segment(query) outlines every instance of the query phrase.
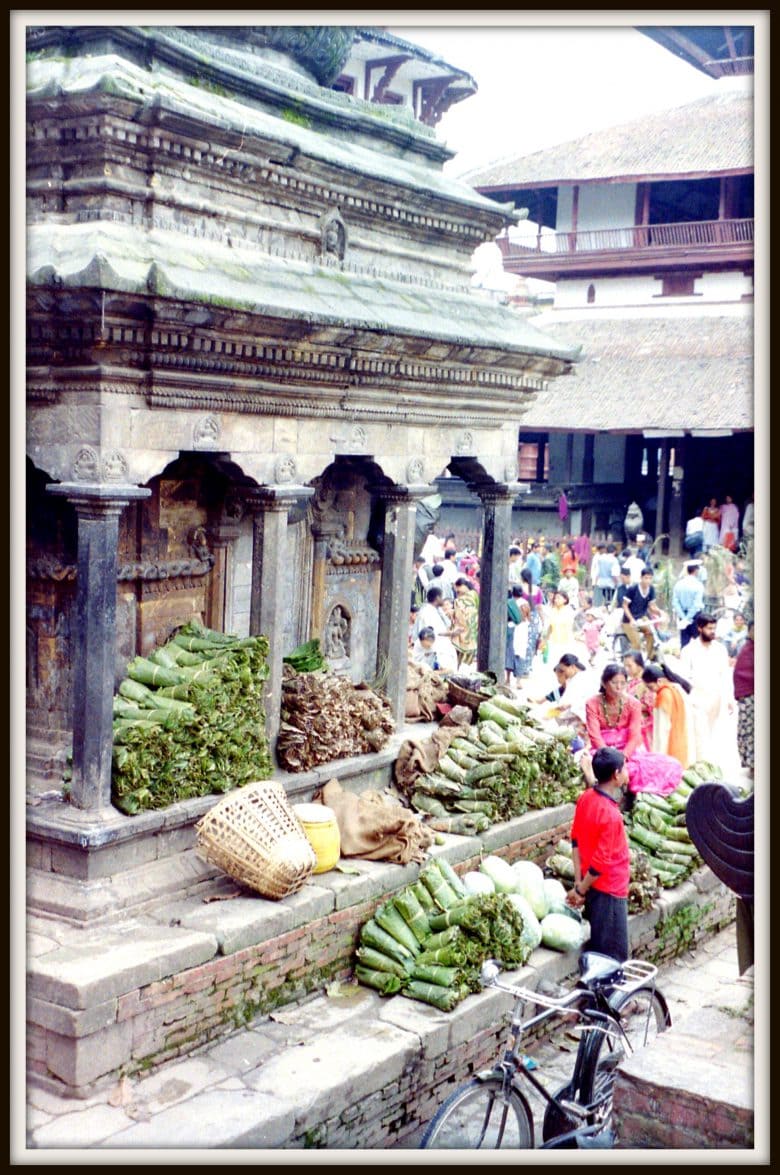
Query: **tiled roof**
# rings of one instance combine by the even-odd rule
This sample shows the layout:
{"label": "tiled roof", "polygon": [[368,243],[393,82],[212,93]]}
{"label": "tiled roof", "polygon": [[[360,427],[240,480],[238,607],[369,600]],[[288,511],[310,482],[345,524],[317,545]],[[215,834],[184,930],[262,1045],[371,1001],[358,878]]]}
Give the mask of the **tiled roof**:
{"label": "tiled roof", "polygon": [[701,429],[751,429],[753,425],[753,316],[704,316],[672,318],[601,319],[555,322],[551,313],[530,318],[549,338],[583,346],[582,355],[567,378],[555,380],[533,398],[520,423],[523,430],[640,432],[646,429],[684,430]]}
{"label": "tiled roof", "polygon": [[712,174],[729,170],[752,168],[754,156],[753,133],[753,94],[743,89],[727,89],[677,108],[652,114],[526,155],[512,156],[466,172],[461,178],[478,189],[508,186],[516,187],[662,175]]}

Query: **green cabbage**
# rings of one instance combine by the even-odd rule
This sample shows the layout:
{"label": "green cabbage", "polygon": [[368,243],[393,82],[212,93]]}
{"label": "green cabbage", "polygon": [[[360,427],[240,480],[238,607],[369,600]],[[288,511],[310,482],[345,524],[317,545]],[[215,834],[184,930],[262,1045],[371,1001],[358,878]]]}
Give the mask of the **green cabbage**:
{"label": "green cabbage", "polygon": [[544,875],[541,868],[534,862],[527,860],[521,860],[514,863],[511,867],[515,880],[514,890],[526,898],[538,920],[543,919],[548,912],[547,899],[544,884]]}
{"label": "green cabbage", "polygon": [[547,901],[547,913],[556,912],[566,912],[566,890],[562,882],[555,878],[545,878],[543,883],[545,894]]}
{"label": "green cabbage", "polygon": [[542,934],[541,925],[527,900],[519,893],[506,894],[508,899],[521,914],[523,922],[523,931],[521,935],[521,941],[523,945],[527,949],[529,954],[535,950],[542,942]]}
{"label": "green cabbage", "polygon": [[488,874],[483,871],[469,871],[463,877],[463,882],[469,894],[487,894],[495,892],[495,886]]}
{"label": "green cabbage", "polygon": [[547,915],[541,921],[542,943],[546,947],[564,952],[579,949],[583,942],[583,925],[565,914],[553,912]]}
{"label": "green cabbage", "polygon": [[491,855],[484,858],[480,864],[480,870],[488,876],[498,893],[508,893],[518,891],[517,880],[513,871],[513,866],[498,856]]}

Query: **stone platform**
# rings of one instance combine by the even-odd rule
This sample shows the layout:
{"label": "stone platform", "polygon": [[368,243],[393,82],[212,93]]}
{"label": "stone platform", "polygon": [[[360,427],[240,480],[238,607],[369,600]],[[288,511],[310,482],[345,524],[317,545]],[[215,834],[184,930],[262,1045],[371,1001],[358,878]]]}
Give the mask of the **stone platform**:
{"label": "stone platform", "polygon": [[[300,1004],[255,1019],[243,1029],[151,1073],[128,1076],[84,1099],[74,1099],[30,1083],[13,1119],[16,1148],[26,1147],[40,1161],[73,1163],[80,1148],[105,1149],[111,1162],[151,1161],[156,1147],[166,1163],[177,1157],[201,1163],[204,1149],[222,1149],[225,1163],[272,1161],[275,1149],[338,1150],[340,1163],[364,1162],[361,1151],[416,1148],[425,1124],[450,1089],[475,1063],[476,1042],[483,1058],[503,1041],[508,997],[493,990],[470,996],[449,1014],[398,996],[384,999],[368,989],[343,984]],[[699,1142],[639,1141],[623,1108],[621,1147],[636,1148],[683,1145],[710,1149],[723,1143],[706,1137],[711,1109],[723,1094],[746,1124],[753,1057],[750,1047],[733,1047],[752,1036],[751,978],[738,976],[734,925],[730,924],[682,955],[659,963],[658,985],[668,1000],[673,1025],[643,1057],[641,1070],[649,1084],[665,1069],[670,1093],[654,1111],[656,1120],[673,1121],[677,1102],[696,1090]],[[538,950],[515,977],[530,986],[563,981],[576,967],[575,955]],[[533,1052],[543,1081],[561,1085],[573,1058],[555,1044],[541,1040]],[[706,1016],[720,1042],[710,1090],[700,1084],[715,1053],[697,1029],[695,1050],[685,1025],[690,1014]],[[741,1142],[743,1163],[759,1161],[746,1132]],[[631,919],[632,944],[647,934]],[[668,894],[667,914],[672,914],[673,895]],[[630,1061],[625,1069],[637,1089]]]}

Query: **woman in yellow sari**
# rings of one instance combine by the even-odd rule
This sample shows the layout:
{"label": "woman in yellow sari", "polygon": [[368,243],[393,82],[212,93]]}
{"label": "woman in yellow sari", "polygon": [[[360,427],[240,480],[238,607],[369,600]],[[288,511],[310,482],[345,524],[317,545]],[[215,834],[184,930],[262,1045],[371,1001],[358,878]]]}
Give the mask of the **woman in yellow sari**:
{"label": "woman in yellow sari", "polygon": [[669,755],[678,760],[684,768],[690,766],[695,752],[695,745],[692,736],[692,720],[686,694],[691,690],[689,684],[665,666],[650,664],[642,672],[642,680],[655,697],[652,734],[652,751]]}
{"label": "woman in yellow sari", "polygon": [[454,621],[452,639],[460,657],[460,664],[471,664],[475,661],[477,652],[479,596],[467,577],[459,577],[454,584]]}

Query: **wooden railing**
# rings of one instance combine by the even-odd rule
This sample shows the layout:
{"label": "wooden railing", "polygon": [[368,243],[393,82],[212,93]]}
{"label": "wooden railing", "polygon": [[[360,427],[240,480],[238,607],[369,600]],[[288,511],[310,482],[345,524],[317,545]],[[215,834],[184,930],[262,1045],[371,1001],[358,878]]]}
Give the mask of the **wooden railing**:
{"label": "wooden railing", "polygon": [[754,243],[754,219],[739,219],[658,224],[606,229],[591,229],[574,232],[564,232],[537,237],[535,246],[498,239],[505,257],[522,256],[531,253],[549,253],[566,254],[613,250],[691,247],[706,247],[714,245],[741,245]]}

